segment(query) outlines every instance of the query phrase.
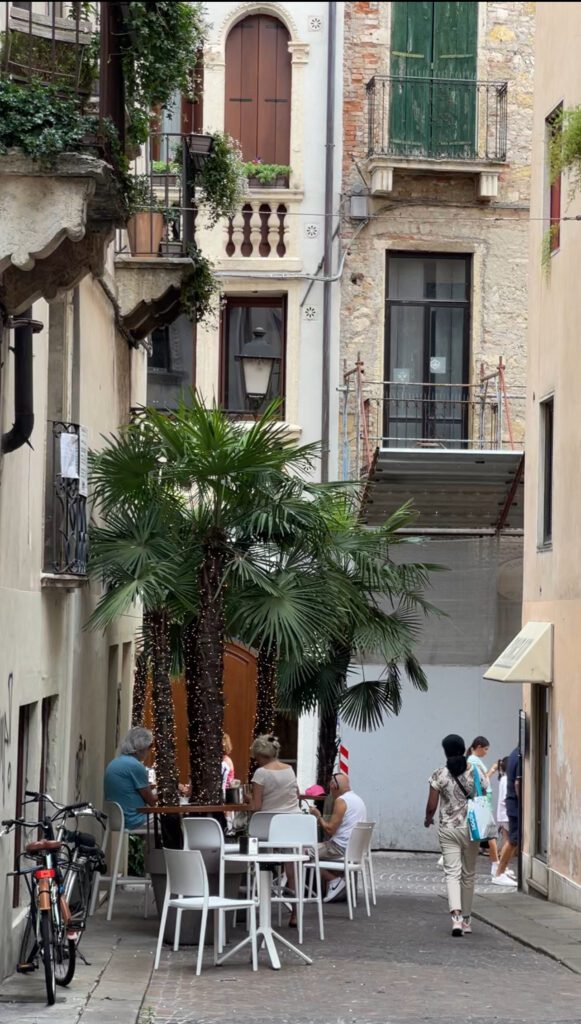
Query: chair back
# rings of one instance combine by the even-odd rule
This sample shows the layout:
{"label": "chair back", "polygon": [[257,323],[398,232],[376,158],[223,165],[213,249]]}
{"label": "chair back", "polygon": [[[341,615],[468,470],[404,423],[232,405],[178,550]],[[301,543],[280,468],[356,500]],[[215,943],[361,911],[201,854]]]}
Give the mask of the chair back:
{"label": "chair back", "polygon": [[207,817],[198,818],[184,818],[182,822],[184,837],[184,850],[200,850],[208,874],[217,874],[220,868],[224,849],[224,838],[222,830],[218,822],[214,819]]}
{"label": "chair back", "polygon": [[354,827],[349,837],[346,854],[348,862],[356,863],[360,863],[363,857],[369,852],[374,823],[357,823]]}
{"label": "chair back", "polygon": [[167,874],[167,885],[169,894],[179,895],[185,897],[199,897],[208,898],[209,892],[207,874],[203,858],[200,850],[172,850],[164,848],[164,852]]}
{"label": "chair back", "polygon": [[104,811],[107,816],[107,824],[110,832],[121,832],[125,830],[125,824],[124,813],[121,805],[116,802],[105,801],[103,807]]}
{"label": "chair back", "polygon": [[268,836],[268,841],[281,843],[296,842],[296,846],[316,846],[318,842],[317,822],[313,815],[297,813],[274,814],[271,821]]}
{"label": "chair back", "polygon": [[376,823],[377,822],[361,822],[357,824],[359,824],[366,825],[370,827],[371,831],[371,835],[368,849],[370,852],[371,848],[371,843],[373,831],[375,827]]}
{"label": "chair back", "polygon": [[249,822],[248,831],[249,836],[258,838],[260,840],[266,841],[269,837],[270,822],[274,816],[274,812],[268,812],[256,811],[251,817]]}

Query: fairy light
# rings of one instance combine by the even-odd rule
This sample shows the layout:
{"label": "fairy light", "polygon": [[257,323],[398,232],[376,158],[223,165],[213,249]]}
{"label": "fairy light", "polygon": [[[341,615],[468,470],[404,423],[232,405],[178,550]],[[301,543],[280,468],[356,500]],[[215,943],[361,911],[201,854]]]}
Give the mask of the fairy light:
{"label": "fairy light", "polygon": [[254,728],[254,737],[273,733],[275,726],[276,702],[277,666],[278,657],[276,641],[269,645],[265,643],[258,649],[257,664],[257,695]]}
{"label": "fairy light", "polygon": [[142,650],[139,653],[136,660],[134,674],[134,682],[132,700],[132,717],[131,721],[132,727],[141,726],[143,722],[147,692],[148,672],[148,660],[146,652]]}

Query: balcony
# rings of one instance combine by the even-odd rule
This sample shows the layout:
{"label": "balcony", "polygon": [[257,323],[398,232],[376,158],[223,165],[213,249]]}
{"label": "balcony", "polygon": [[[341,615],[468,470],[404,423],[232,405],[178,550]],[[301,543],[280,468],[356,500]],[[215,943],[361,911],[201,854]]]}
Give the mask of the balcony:
{"label": "balcony", "polygon": [[482,370],[477,384],[440,384],[432,382],[366,381],[361,361],[344,376],[342,426],[343,477],[350,478],[361,476],[369,482],[365,494],[365,516],[369,524],[377,524],[402,503],[411,500],[419,510],[418,525],[413,532],[491,534],[509,530],[523,532],[523,502],[525,386],[506,388],[503,362],[490,374]]}
{"label": "balcony", "polygon": [[47,433],[47,482],[45,502],[45,536],[42,586],[72,589],[86,582],[88,550],[87,494],[87,463],[88,449],[86,429],[74,423],[49,421]]}
{"label": "balcony", "polygon": [[184,274],[193,266],[189,248],[195,240],[197,211],[195,190],[196,176],[211,145],[211,136],[189,133],[156,132],[151,134],[147,150],[135,162],[133,180],[133,213],[124,229],[117,232],[115,248],[116,279],[120,309],[125,325],[135,339],[140,340],[157,328],[168,326],[181,314],[180,296]]}
{"label": "balcony", "polygon": [[228,220],[224,226],[221,249],[215,255],[217,266],[220,270],[245,270],[252,274],[252,269],[264,270],[270,267],[282,271],[302,270],[302,263],[299,253],[299,219],[296,214],[304,196],[302,192],[292,190],[253,187],[240,210],[234,218]]}
{"label": "balcony", "polygon": [[458,174],[478,177],[478,198],[485,200],[494,199],[498,193],[498,178],[507,160],[507,83],[425,77],[376,75],[367,85],[368,123],[368,167],[371,177],[371,194],[384,195],[393,192],[395,170],[447,175]]}
{"label": "balcony", "polygon": [[[24,99],[13,122],[5,122],[6,151],[0,155],[0,216],[3,222],[0,243],[0,301],[7,313],[18,314],[38,298],[53,299],[60,291],[70,289],[87,273],[102,274],[106,247],[124,216],[124,201],[108,144],[100,134],[101,121],[95,111],[99,103],[99,117],[111,118],[123,140],[124,122],[117,97],[122,94],[122,72],[119,54],[114,53],[112,27],[119,5],[102,5],[101,34],[101,60],[99,72],[93,48],[95,26],[81,15],[82,5],[74,4],[66,17],[57,16],[58,4],[41,5],[50,13],[41,13],[34,4],[29,11],[5,3],[0,14],[2,33],[0,61],[4,87],[14,92],[5,104],[21,95]],[[77,143],[74,152],[27,154],[20,145],[27,115],[51,136],[58,136],[66,117],[69,131],[73,120],[84,113],[93,114],[96,131]],[[98,73],[99,100],[91,96],[93,80]],[[39,81],[47,103],[39,115]],[[50,86],[60,89],[52,107]],[[14,122],[14,142],[7,134]],[[32,106],[26,107],[27,96]]]}

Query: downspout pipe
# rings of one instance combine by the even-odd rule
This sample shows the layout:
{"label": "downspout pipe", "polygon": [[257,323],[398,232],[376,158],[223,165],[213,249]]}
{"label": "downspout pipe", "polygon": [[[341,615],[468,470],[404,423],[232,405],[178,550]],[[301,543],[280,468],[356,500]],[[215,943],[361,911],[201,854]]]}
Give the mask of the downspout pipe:
{"label": "downspout pipe", "polygon": [[326,483],[329,478],[330,408],[330,361],[332,276],[333,226],[334,163],[335,149],[335,95],[337,3],[333,0],[329,4],[327,68],[326,127],[325,178],[325,198],[324,252],[323,271],[324,276],[323,293],[322,360],[322,400],[321,441],[322,445],[321,468],[321,480]]}
{"label": "downspout pipe", "polygon": [[34,424],[33,391],[33,334],[38,333],[42,330],[43,324],[31,319],[32,309],[28,308],[22,315],[10,319],[8,326],[14,330],[14,423],[11,429],[1,436],[0,453],[5,454],[15,451],[25,444],[29,444]]}

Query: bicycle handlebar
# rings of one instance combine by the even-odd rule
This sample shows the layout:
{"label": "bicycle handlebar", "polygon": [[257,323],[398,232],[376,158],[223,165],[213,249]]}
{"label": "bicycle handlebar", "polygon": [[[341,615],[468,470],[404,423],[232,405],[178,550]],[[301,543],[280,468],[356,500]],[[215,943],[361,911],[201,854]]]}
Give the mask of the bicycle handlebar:
{"label": "bicycle handlebar", "polygon": [[31,802],[47,801],[55,808],[57,813],[53,816],[53,820],[61,815],[75,814],[73,812],[86,810],[90,815],[95,817],[103,827],[106,823],[106,816],[99,811],[88,801],[82,801],[66,805],[58,804],[49,794],[26,790],[25,795],[31,798]]}

